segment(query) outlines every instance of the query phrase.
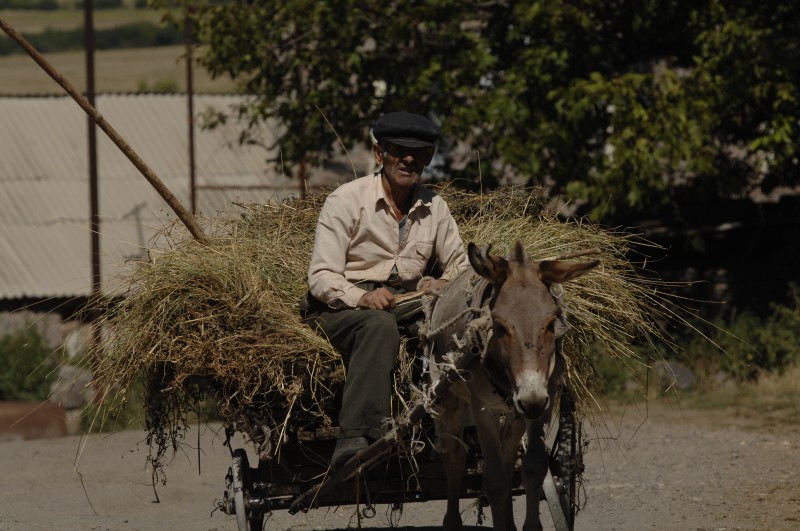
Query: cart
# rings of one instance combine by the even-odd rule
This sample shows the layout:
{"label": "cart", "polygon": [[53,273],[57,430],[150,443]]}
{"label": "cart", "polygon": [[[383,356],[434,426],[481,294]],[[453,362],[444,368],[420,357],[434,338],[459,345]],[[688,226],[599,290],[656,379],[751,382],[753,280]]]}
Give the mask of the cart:
{"label": "cart", "polygon": [[[226,478],[226,489],[219,507],[226,514],[235,515],[239,531],[257,531],[262,530],[265,517],[274,511],[287,510],[290,514],[315,508],[345,505],[364,505],[364,510],[357,515],[374,516],[376,504],[386,504],[398,509],[406,503],[446,499],[446,479],[440,458],[432,448],[434,433],[433,422],[425,407],[418,405],[395,421],[395,428],[353,457],[333,473],[328,468],[337,437],[337,429],[299,430],[287,434],[277,457],[251,464],[244,448],[231,448],[232,463]],[[572,531],[579,504],[579,479],[583,471],[581,425],[576,418],[574,397],[562,382],[558,410],[549,455],[549,470],[544,482],[544,493],[556,531]],[[462,479],[461,498],[483,501],[482,490],[483,463],[476,434],[467,428],[463,439],[468,448],[466,473]],[[445,372],[430,390],[430,396],[434,401],[447,393],[452,379]],[[523,494],[520,469],[521,460],[517,459],[511,495]],[[228,447],[236,430],[226,428]]]}

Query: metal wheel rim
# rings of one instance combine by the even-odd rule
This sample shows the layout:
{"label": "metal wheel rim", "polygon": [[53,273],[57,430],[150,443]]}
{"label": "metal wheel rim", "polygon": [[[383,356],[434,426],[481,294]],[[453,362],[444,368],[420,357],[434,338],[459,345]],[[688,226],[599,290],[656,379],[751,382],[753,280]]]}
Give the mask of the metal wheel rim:
{"label": "metal wheel rim", "polygon": [[233,452],[232,471],[232,483],[235,514],[239,531],[250,531],[245,504],[245,489],[249,472],[249,463],[245,449],[238,449]]}

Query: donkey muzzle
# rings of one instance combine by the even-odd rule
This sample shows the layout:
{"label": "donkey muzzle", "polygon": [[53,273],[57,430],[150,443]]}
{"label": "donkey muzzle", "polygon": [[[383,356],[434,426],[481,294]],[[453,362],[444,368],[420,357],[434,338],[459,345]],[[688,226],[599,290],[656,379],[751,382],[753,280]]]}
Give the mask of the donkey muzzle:
{"label": "donkey muzzle", "polygon": [[513,393],[512,398],[513,403],[516,410],[527,419],[532,420],[539,420],[549,408],[550,404],[547,381],[543,373],[536,371],[525,371],[517,380],[517,386]]}

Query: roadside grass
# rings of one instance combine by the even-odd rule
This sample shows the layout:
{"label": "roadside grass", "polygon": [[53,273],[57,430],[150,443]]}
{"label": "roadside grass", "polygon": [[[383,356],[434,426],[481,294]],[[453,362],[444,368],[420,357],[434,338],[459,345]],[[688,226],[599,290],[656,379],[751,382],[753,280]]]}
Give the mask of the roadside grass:
{"label": "roadside grass", "polygon": [[[178,92],[186,92],[184,46],[168,46],[162,47],[96,51],[95,59],[95,93],[129,93],[153,90],[153,87],[166,86],[176,87]],[[66,93],[27,55],[14,55],[0,57],[0,96],[22,95],[62,95]],[[45,54],[45,58],[81,92],[85,91],[85,57],[82,51]],[[197,65],[193,70],[193,88],[196,93],[235,93],[235,83],[228,78],[212,80],[205,70]]]}
{"label": "roadside grass", "polygon": [[721,409],[732,410],[741,418],[757,420],[767,426],[800,425],[800,364],[786,368],[782,373],[772,372],[763,372],[757,380],[748,382],[729,382],[715,388],[681,393],[682,406],[701,409]]}

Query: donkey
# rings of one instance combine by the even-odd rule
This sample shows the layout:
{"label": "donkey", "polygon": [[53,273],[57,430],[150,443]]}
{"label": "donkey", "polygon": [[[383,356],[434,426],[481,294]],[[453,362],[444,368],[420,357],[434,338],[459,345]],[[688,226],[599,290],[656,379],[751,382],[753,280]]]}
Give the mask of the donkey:
{"label": "donkey", "polygon": [[466,452],[461,441],[464,424],[471,410],[484,460],[483,488],[490,505],[494,530],[514,529],[511,490],[514,464],[522,435],[527,432],[528,442],[523,461],[522,478],[526,493],[525,531],[540,530],[539,504],[548,465],[543,428],[549,421],[563,363],[556,350],[556,337],[566,331],[566,323],[556,297],[561,283],[577,278],[597,266],[599,262],[570,262],[558,260],[531,260],[526,257],[522,245],[518,240],[512,256],[507,259],[489,254],[490,246],[480,249],[471,242],[468,246],[468,257],[474,271],[467,270],[445,286],[432,306],[427,308],[426,325],[421,334],[427,346],[433,372],[465,355],[474,358],[460,380],[452,386],[435,417],[438,451],[442,457],[447,479],[447,508],[443,524],[446,531],[462,529],[459,507],[460,482],[465,469]]}

